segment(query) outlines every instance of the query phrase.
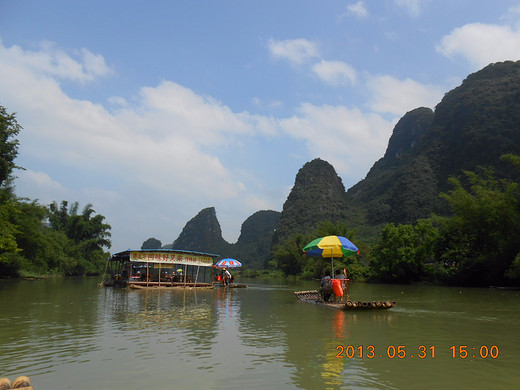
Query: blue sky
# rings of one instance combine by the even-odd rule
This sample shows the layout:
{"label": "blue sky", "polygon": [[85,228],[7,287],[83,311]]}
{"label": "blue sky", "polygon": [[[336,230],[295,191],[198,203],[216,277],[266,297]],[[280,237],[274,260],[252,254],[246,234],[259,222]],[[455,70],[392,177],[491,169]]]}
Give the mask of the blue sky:
{"label": "blue sky", "polygon": [[348,189],[366,176],[371,166],[383,155],[393,128],[402,115],[419,106],[435,107],[445,93],[456,86],[469,74],[493,62],[520,59],[520,1],[457,0],[263,1],[56,1],[0,0],[0,104],[16,114],[22,127],[18,164],[27,170],[17,172],[16,193],[44,203],[78,200],[81,208],[88,203],[112,225],[113,251],[139,247],[146,238],[154,237],[166,244],[176,239],[185,224],[204,207],[215,206],[225,240],[236,242],[243,221],[257,210],[281,210],[300,167],[318,156],[332,164]]}

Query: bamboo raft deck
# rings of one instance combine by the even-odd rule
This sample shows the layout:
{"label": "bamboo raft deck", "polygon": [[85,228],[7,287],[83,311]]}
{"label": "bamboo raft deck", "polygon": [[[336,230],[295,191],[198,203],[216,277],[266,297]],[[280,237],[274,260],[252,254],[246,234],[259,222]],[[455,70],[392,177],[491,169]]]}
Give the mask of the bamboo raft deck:
{"label": "bamboo raft deck", "polygon": [[395,307],[397,303],[394,301],[386,300],[388,301],[356,301],[348,300],[343,303],[339,303],[325,302],[318,291],[314,290],[304,291],[294,292],[297,298],[303,301],[317,304],[332,308],[348,311],[353,310],[382,310],[389,309]]}
{"label": "bamboo raft deck", "polygon": [[214,282],[213,285],[214,287],[221,288],[248,288],[248,286],[249,285],[245,284],[232,283],[227,286],[226,286],[219,282]]}

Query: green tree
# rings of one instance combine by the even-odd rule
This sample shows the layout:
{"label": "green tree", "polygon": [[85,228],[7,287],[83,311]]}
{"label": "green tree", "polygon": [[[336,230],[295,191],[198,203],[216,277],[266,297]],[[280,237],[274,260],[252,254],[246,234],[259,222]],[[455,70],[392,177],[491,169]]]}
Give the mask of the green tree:
{"label": "green tree", "polygon": [[[454,212],[454,216],[438,220],[442,223],[437,254],[448,270],[452,283],[483,286],[510,283],[516,280],[515,261],[520,252],[520,189],[519,182],[502,179],[497,179],[492,170],[485,170],[479,175],[473,172],[465,172],[467,184],[457,179],[451,178],[452,190],[442,196],[447,201]],[[502,158],[520,168],[520,157],[507,155]]]}
{"label": "green tree", "polygon": [[77,244],[82,243],[94,250],[99,250],[105,247],[110,248],[111,242],[109,238],[111,235],[110,230],[112,226],[104,223],[105,217],[99,214],[94,216],[95,211],[90,203],[85,206],[81,214],[77,214],[78,206],[78,202],[74,202],[68,209],[68,202],[63,200],[59,208],[54,201],[49,207],[49,215],[48,217],[51,228],[55,230],[61,230],[65,232],[67,236]]}
{"label": "green tree", "polygon": [[18,273],[22,265],[20,261],[22,259],[17,255],[20,251],[16,239],[16,235],[18,232],[17,226],[12,221],[13,214],[18,213],[15,202],[10,201],[5,201],[0,204],[0,276],[16,276]]}
{"label": "green tree", "polygon": [[8,214],[8,222],[15,227],[14,236],[16,244],[16,250],[5,253],[1,256],[5,259],[0,274],[3,278],[7,276],[15,277],[44,275],[50,273],[63,272],[65,260],[72,261],[66,256],[65,251],[70,248],[68,239],[63,234],[60,241],[58,235],[46,226],[47,208],[34,201],[21,199],[13,203]]}
{"label": "green tree", "polygon": [[282,244],[276,246],[274,253],[274,262],[270,263],[276,268],[281,269],[286,276],[293,275],[300,275],[303,271],[307,260],[302,250],[302,249],[310,240],[309,236],[301,234],[294,234]]}
{"label": "green tree", "polygon": [[419,238],[417,233],[412,225],[398,225],[388,224],[383,228],[379,242],[373,253],[374,258],[371,264],[375,279],[384,282],[407,283],[419,280],[422,274],[423,266],[422,262],[419,256]]}
{"label": "green tree", "polygon": [[[302,234],[297,234],[293,235],[277,246],[274,252],[274,261],[270,263],[275,267],[282,270],[286,276],[292,275],[301,277],[307,279],[316,278],[320,278],[327,272],[331,272],[332,265],[330,259],[326,259],[319,257],[308,257],[303,252],[304,247],[316,238],[332,235],[344,236],[354,241],[356,233],[345,224],[340,222],[336,223],[329,221],[322,221],[312,233],[306,235]],[[334,259],[334,265],[335,269],[342,268],[347,268],[348,276],[360,279],[366,275],[366,268],[359,263],[357,256],[351,256],[344,259]]]}
{"label": "green tree", "polygon": [[[79,204],[75,202],[70,205],[67,201],[62,201],[59,207],[55,201],[49,207],[49,214],[48,218],[51,229],[58,232],[62,232],[66,236],[69,241],[69,245],[65,250],[64,262],[67,266],[63,271],[69,275],[79,275],[99,272],[103,267],[107,255],[102,248],[110,248],[111,244],[110,237],[110,225],[105,223],[105,217],[100,214],[96,214],[90,203],[85,206],[81,214],[77,213]],[[72,257],[73,261],[69,261]]]}
{"label": "green tree", "polygon": [[77,211],[80,203],[76,202],[72,203],[69,208],[68,201],[63,200],[59,206],[56,201],[52,202],[49,206],[49,213],[48,217],[51,227],[55,230],[59,230],[66,231],[69,221],[71,216],[77,215]]}
{"label": "green tree", "polygon": [[8,114],[6,108],[0,105],[0,187],[4,187],[9,181],[12,171],[16,166],[14,163],[16,156],[17,158],[19,141],[15,138],[18,134],[22,127],[17,123],[15,114]]}

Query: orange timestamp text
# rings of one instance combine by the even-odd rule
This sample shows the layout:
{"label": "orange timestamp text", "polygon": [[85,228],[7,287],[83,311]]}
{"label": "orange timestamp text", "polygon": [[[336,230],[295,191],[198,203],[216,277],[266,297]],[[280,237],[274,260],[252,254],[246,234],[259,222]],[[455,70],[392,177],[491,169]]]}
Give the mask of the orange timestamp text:
{"label": "orange timestamp text", "polygon": [[[408,348],[404,345],[391,345],[381,348],[377,348],[372,345],[361,346],[347,345],[338,345],[336,348],[337,353],[335,358],[345,358],[349,359],[356,358],[366,358],[371,359],[378,358],[401,359],[409,358],[428,359],[434,359],[436,356],[436,349],[435,345],[422,345],[412,348]],[[496,359],[499,355],[499,349],[497,345],[487,346],[485,345],[473,347],[464,345],[453,345],[449,348],[452,358],[480,358],[485,359],[489,358]]]}

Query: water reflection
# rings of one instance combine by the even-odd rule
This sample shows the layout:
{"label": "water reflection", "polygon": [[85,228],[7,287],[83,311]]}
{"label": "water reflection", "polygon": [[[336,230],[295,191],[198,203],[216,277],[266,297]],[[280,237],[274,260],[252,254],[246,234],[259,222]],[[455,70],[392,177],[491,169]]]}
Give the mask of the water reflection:
{"label": "water reflection", "polygon": [[241,340],[247,347],[263,349],[273,347],[278,348],[286,342],[286,338],[285,325],[282,321],[276,307],[278,303],[276,298],[280,290],[257,287],[253,285],[247,291],[243,291],[241,295],[242,307],[243,307],[239,325],[239,331]]}
{"label": "water reflection", "polygon": [[0,357],[0,366],[4,372],[16,371],[21,372],[29,372],[37,374],[51,372],[56,364],[67,364],[80,361],[85,353],[99,348],[96,338],[101,334],[96,326],[96,318],[98,309],[96,300],[84,293],[87,288],[81,279],[52,279],[44,281],[25,281],[3,282],[0,291],[0,309],[3,314],[0,318],[0,343],[2,350]]}
{"label": "water reflection", "polygon": [[148,329],[156,331],[176,329],[186,329],[195,332],[199,330],[205,331],[214,327],[216,319],[211,307],[211,292],[192,289],[164,290],[160,289],[128,290],[106,289],[113,292],[112,316],[115,323],[126,329]]}
{"label": "water reflection", "polygon": [[[247,289],[197,290],[193,289],[137,291],[96,287],[97,280],[59,280],[32,282],[23,281],[0,283],[0,308],[4,314],[0,319],[0,367],[4,376],[29,375],[37,388],[56,388],[57,378],[64,387],[79,390],[100,387],[106,389],[179,389],[198,388],[231,389],[274,387],[278,389],[322,389],[326,388],[361,389],[465,388],[475,383],[474,388],[513,388],[520,378],[517,368],[516,354],[520,349],[520,337],[517,331],[520,315],[517,309],[520,292],[508,292],[483,289],[453,289],[425,286],[402,286],[352,285],[351,295],[364,299],[390,298],[398,301],[397,308],[387,311],[346,312],[297,301],[292,291],[310,289],[304,284],[294,287],[277,284],[250,283]],[[450,345],[497,345],[500,349],[499,359],[455,359],[451,356]],[[375,357],[338,358],[338,346],[357,348],[374,347]],[[406,346],[407,359],[390,358],[386,356],[388,346]],[[419,345],[435,346],[436,357],[417,359]]]}
{"label": "water reflection", "polygon": [[345,312],[303,302],[293,302],[293,309],[286,314],[283,318],[286,323],[288,349],[285,355],[286,360],[292,363],[296,368],[291,377],[292,381],[302,388],[308,389],[331,388],[387,388],[386,380],[376,371],[367,368],[364,359],[350,359],[337,356],[343,350],[337,346],[344,347],[350,345],[358,347],[361,335],[369,328],[373,329],[374,325],[386,326],[394,320],[392,312]]}

